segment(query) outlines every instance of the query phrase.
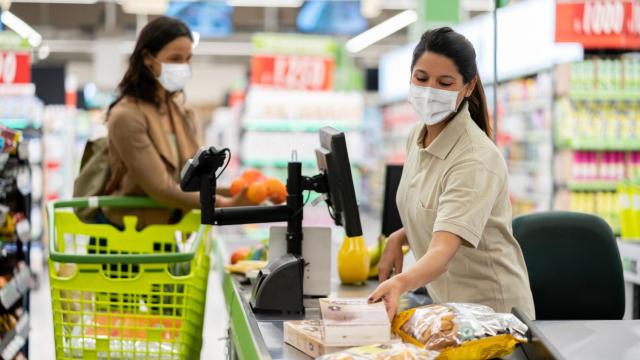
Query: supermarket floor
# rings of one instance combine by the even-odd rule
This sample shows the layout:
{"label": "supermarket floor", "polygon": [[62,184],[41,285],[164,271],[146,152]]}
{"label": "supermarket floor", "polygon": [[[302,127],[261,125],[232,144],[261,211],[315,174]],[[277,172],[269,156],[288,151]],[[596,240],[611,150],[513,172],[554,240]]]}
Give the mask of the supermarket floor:
{"label": "supermarket floor", "polygon": [[[44,272],[41,277],[40,287],[31,293],[31,330],[29,336],[29,358],[38,360],[55,359],[54,352],[52,313],[48,275]],[[224,310],[224,299],[222,295],[221,284],[218,272],[212,271],[209,277],[207,300],[206,317],[203,336],[204,342],[201,354],[201,359],[224,359],[226,354],[225,341],[227,322],[227,314]]]}

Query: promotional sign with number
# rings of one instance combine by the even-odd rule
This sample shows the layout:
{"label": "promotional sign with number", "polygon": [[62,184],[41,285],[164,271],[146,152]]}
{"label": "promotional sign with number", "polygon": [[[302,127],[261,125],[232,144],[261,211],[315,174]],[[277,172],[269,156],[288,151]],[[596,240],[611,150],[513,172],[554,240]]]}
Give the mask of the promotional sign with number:
{"label": "promotional sign with number", "polygon": [[578,1],[558,0],[556,7],[556,42],[577,42],[582,44],[584,48],[591,49],[640,49],[640,0],[588,0]]}
{"label": "promotional sign with number", "polygon": [[0,84],[26,84],[31,82],[31,73],[30,54],[27,52],[0,51]]}
{"label": "promotional sign with number", "polygon": [[276,88],[306,90],[330,90],[333,86],[334,60],[326,57],[308,56],[268,55],[257,55],[252,58],[251,65],[251,83],[257,85],[271,86]]}

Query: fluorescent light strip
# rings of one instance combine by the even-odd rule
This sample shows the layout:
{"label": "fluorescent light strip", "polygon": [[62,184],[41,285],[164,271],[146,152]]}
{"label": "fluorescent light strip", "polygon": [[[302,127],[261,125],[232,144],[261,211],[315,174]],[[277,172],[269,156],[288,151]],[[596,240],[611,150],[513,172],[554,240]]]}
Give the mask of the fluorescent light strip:
{"label": "fluorescent light strip", "polygon": [[0,21],[9,28],[16,32],[20,37],[27,39],[30,45],[34,47],[38,47],[42,42],[42,36],[24,21],[9,11],[3,11],[0,16]]}
{"label": "fluorescent light strip", "polygon": [[227,0],[227,4],[231,6],[238,7],[280,7],[297,8],[301,6],[303,1],[301,0]]}
{"label": "fluorescent light strip", "polygon": [[15,3],[36,3],[57,4],[77,4],[81,5],[82,4],[95,4],[99,1],[97,0],[13,0],[10,2]]}
{"label": "fluorescent light strip", "polygon": [[373,44],[383,39],[417,21],[418,16],[415,10],[407,10],[396,15],[351,39],[345,44],[346,48],[349,52],[356,53],[361,51]]}

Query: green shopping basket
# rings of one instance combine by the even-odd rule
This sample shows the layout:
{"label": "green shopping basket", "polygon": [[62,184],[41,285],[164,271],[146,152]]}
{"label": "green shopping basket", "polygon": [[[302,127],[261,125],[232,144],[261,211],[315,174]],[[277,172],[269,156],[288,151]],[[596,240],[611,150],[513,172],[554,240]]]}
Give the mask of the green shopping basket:
{"label": "green shopping basket", "polygon": [[113,197],[98,197],[48,203],[49,237],[50,247],[49,266],[56,358],[64,359],[198,359],[200,354],[211,246],[210,226],[200,226],[200,211],[189,212],[178,224],[148,226],[140,231],[136,231],[137,217],[124,216],[124,231],[107,224],[89,224],[81,222],[73,212],[73,208],[90,207],[161,208],[149,198]]}

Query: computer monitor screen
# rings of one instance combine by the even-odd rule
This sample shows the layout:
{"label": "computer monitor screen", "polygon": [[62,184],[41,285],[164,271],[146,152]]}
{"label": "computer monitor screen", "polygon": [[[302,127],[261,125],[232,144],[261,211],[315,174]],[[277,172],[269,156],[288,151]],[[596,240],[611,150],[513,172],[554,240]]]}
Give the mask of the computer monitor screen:
{"label": "computer monitor screen", "polygon": [[386,238],[392,233],[401,228],[402,228],[402,224],[396,203],[396,197],[397,191],[400,181],[402,175],[403,165],[388,164],[386,167],[386,172],[384,188],[383,208],[382,217],[382,233]]}
{"label": "computer monitor screen", "polygon": [[329,206],[330,213],[336,224],[344,227],[346,235],[350,237],[362,236],[362,230],[349,159],[347,149],[345,134],[330,127],[325,127],[320,130],[320,148],[316,150],[316,157],[319,170],[325,174],[329,189],[326,202]]}

